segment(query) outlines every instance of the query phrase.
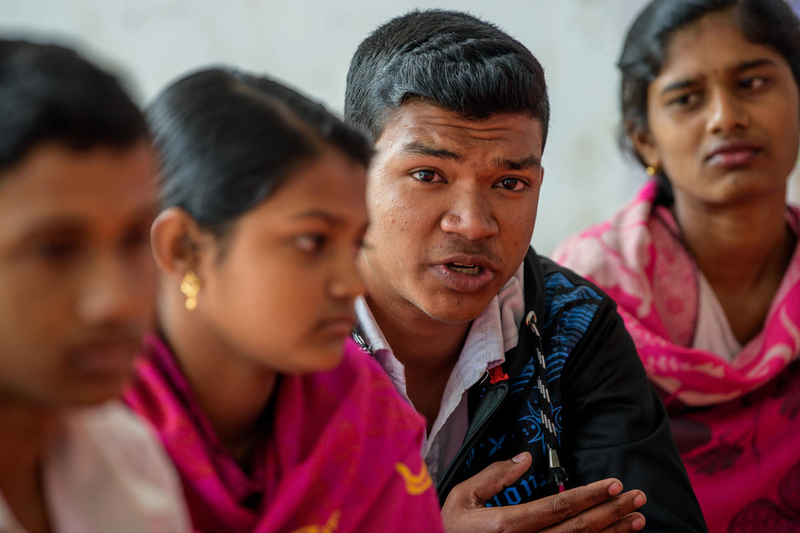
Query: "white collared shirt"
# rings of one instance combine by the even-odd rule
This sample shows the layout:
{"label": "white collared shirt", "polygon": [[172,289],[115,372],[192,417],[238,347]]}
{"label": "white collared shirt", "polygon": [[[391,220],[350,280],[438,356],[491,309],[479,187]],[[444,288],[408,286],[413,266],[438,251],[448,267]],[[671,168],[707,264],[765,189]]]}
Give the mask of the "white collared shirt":
{"label": "white collared shirt", "polygon": [[[467,391],[484,377],[488,370],[503,363],[505,359],[505,353],[517,345],[519,333],[518,328],[524,314],[523,265],[517,271],[485,309],[471,324],[466,341],[446,385],[437,417],[424,443],[422,452],[431,475],[435,482],[444,471],[463,443],[468,427]],[[355,304],[357,318],[365,341],[400,393],[408,400],[405,371],[403,364],[397,360],[363,297],[359,297]]]}
{"label": "white collared shirt", "polygon": [[[136,415],[117,400],[100,406],[77,410],[66,415],[64,422],[55,435],[43,465],[43,484],[50,520],[54,530],[66,533],[182,533],[190,531],[190,523],[179,479],[169,459],[152,433]],[[25,528],[21,527],[0,493],[0,533],[25,533]]]}

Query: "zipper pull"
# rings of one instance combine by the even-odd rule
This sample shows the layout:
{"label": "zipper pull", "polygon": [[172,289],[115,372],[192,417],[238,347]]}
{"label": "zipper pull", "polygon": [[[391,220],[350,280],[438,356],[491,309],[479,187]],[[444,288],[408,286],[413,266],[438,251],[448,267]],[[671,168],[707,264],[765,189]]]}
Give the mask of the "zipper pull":
{"label": "zipper pull", "polygon": [[537,337],[541,337],[538,329],[536,325],[537,319],[536,313],[534,311],[530,311],[526,317],[526,325],[530,327],[532,331],[536,334]]}

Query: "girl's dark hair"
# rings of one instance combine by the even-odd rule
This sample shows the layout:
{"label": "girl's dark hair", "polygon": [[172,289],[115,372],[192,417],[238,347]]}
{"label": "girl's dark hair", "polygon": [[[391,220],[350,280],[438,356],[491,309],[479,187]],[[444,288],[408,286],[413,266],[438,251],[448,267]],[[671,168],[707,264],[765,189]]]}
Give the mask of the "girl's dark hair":
{"label": "girl's dark hair", "polygon": [[622,126],[620,130],[620,143],[623,150],[645,164],[627,135],[629,129],[640,130],[648,128],[647,107],[647,93],[649,84],[658,76],[666,58],[667,49],[675,32],[711,13],[729,11],[745,38],[751,42],[771,47],[785,57],[792,71],[796,82],[800,88],[800,22],[790,6],[783,0],[653,0],[638,16],[629,30],[618,65],[622,75],[621,92]]}
{"label": "girl's dark hair", "polygon": [[58,143],[76,151],[82,151],[100,147],[125,149],[148,138],[145,118],[115,77],[98,68],[72,50],[59,46],[15,40],[0,40],[0,117],[2,121],[2,133],[0,137],[0,171],[17,164],[33,149],[41,144],[51,142]]}
{"label": "girl's dark hair", "polygon": [[346,125],[319,104],[271,79],[226,69],[209,69],[186,76],[163,91],[148,109],[147,115],[160,161],[160,195],[163,208],[179,207],[185,210],[204,228],[219,236],[223,235],[238,217],[255,207],[274,193],[298,166],[319,156],[326,147],[335,148],[358,163],[367,166],[372,154],[370,144],[363,135]]}

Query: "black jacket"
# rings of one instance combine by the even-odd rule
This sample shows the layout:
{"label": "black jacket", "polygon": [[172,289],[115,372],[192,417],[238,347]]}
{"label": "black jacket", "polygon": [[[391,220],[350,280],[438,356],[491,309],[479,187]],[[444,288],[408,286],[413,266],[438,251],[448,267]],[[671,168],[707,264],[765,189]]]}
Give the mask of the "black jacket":
{"label": "black jacket", "polygon": [[525,312],[534,311],[541,340],[525,323],[521,324],[518,346],[507,353],[503,369],[509,378],[490,384],[488,379],[469,390],[469,428],[463,446],[446,470],[441,473],[437,490],[442,503],[455,485],[476,474],[493,462],[511,458],[525,450],[533,455],[532,468],[517,482],[489,501],[490,506],[514,505],[556,493],[557,489],[547,483],[548,471],[535,376],[538,371],[535,350],[538,345],[546,360],[546,375],[559,442],[558,454],[569,477],[567,489],[611,477],[620,478],[626,490],[642,489],[649,500],[640,510],[647,519],[646,532],[694,532],[707,531],[702,514],[670,432],[669,420],[661,402],[648,382],[643,366],[612,300],[594,285],[570,271],[536,255],[532,248],[527,255],[524,268]]}

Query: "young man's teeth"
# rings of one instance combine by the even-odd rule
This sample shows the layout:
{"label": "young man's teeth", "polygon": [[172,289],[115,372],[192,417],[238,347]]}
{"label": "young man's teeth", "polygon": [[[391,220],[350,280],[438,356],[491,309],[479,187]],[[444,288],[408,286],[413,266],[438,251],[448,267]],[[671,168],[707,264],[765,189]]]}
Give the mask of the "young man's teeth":
{"label": "young man's teeth", "polygon": [[469,275],[475,275],[479,273],[481,269],[481,267],[477,265],[472,265],[468,266],[460,263],[452,263],[448,266],[453,271]]}

